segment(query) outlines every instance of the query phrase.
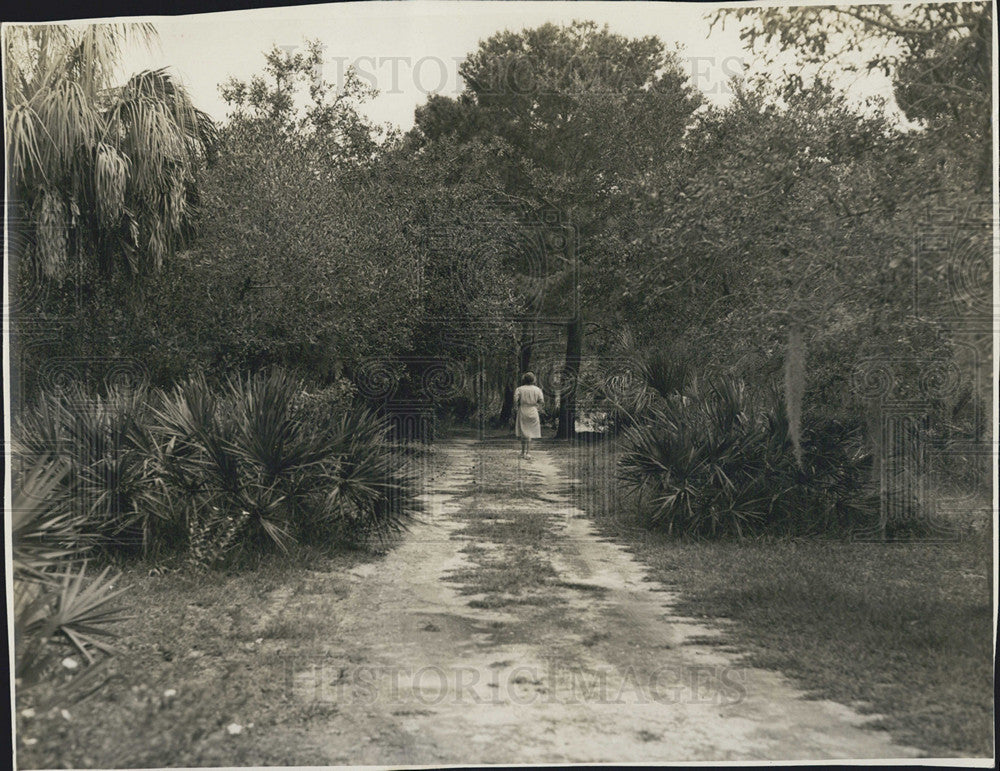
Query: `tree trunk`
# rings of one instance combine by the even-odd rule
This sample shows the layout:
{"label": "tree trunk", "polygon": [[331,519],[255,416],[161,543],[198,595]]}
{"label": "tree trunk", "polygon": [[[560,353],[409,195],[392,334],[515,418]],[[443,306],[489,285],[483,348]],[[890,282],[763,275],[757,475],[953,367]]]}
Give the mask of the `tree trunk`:
{"label": "tree trunk", "polygon": [[582,356],[584,329],[582,320],[578,314],[567,324],[567,340],[566,357],[560,391],[560,401],[558,425],[556,438],[569,439],[575,436],[576,401],[577,385]]}
{"label": "tree trunk", "polygon": [[499,422],[501,426],[506,426],[511,419],[513,411],[513,397],[514,389],[512,384],[506,384],[504,388],[502,405],[499,417]]}
{"label": "tree trunk", "polygon": [[530,369],[534,339],[533,335],[526,340],[522,342],[520,350],[520,374],[522,375]]}

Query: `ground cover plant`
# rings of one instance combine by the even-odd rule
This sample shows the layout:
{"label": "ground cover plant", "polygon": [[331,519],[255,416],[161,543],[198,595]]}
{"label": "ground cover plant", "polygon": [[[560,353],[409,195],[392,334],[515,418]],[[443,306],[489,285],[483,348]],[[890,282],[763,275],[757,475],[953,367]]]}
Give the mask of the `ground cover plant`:
{"label": "ground cover plant", "polygon": [[13,585],[13,613],[15,620],[15,677],[25,686],[34,685],[51,672],[60,654],[75,653],[90,662],[103,653],[109,653],[114,624],[121,616],[113,601],[121,592],[107,566],[96,576],[92,570],[88,576],[86,561],[82,559],[94,536],[88,532],[84,518],[72,510],[56,492],[67,475],[68,467],[57,459],[42,457],[31,462],[18,478],[11,513]]}

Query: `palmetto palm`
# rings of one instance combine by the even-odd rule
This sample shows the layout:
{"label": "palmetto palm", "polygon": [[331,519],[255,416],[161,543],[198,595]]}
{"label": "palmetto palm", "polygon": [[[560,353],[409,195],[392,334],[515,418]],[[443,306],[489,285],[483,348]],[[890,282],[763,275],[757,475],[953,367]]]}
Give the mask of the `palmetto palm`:
{"label": "palmetto palm", "polygon": [[33,237],[36,257],[47,276],[62,276],[71,251],[94,254],[106,274],[124,257],[134,271],[158,266],[183,239],[191,213],[195,169],[213,150],[216,129],[206,114],[194,108],[185,90],[165,69],[146,71],[131,76],[123,86],[113,82],[122,51],[135,42],[149,43],[156,33],[149,24],[100,24],[81,27],[64,25],[6,26],[4,32],[7,122],[7,160],[12,192],[20,207],[20,219]]}

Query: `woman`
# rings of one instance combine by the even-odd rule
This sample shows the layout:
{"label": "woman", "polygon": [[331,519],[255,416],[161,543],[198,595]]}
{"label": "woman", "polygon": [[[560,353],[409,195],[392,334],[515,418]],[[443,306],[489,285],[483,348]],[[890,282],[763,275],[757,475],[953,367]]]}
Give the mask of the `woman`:
{"label": "woman", "polygon": [[535,383],[535,376],[530,372],[526,372],[522,378],[522,385],[514,391],[514,405],[516,412],[515,434],[521,439],[521,457],[530,459],[530,443],[532,438],[540,438],[541,430],[539,408],[543,406],[544,400],[543,392]]}

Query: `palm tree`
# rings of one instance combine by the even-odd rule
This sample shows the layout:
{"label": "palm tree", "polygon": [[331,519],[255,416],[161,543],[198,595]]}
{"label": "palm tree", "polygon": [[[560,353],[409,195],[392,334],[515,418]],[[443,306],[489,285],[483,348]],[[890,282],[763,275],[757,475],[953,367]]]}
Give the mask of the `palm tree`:
{"label": "palm tree", "polygon": [[93,254],[104,276],[110,276],[116,265],[126,261],[134,273],[156,268],[184,241],[195,201],[195,172],[214,152],[216,126],[206,114],[194,108],[186,91],[165,69],[144,71],[132,76],[123,86],[112,83],[122,54],[132,43],[150,44],[156,32],[149,24],[99,24],[82,27],[63,25],[18,25],[5,27],[7,161],[11,194],[41,269],[48,277],[64,277],[69,254]]}

